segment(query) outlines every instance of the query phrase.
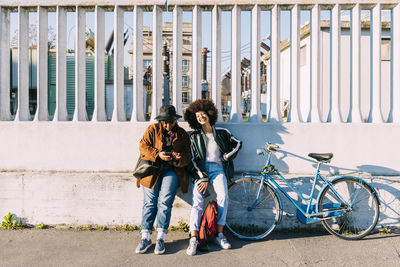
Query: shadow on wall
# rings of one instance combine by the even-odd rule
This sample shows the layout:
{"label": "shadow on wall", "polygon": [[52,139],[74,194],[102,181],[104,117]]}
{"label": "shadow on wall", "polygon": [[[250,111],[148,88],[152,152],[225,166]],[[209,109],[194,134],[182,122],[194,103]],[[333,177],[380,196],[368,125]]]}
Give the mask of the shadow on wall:
{"label": "shadow on wall", "polygon": [[[265,163],[265,158],[256,155],[256,149],[264,147],[266,142],[272,143],[280,145],[284,144],[281,134],[287,133],[286,127],[284,127],[282,123],[275,120],[270,120],[267,128],[265,123],[217,123],[215,127],[220,127],[228,129],[236,138],[242,141],[242,148],[238,155],[234,161],[235,167],[235,172],[238,173],[253,171],[259,171]],[[187,194],[178,193],[177,196],[186,202],[191,205],[192,201],[192,191],[190,187]],[[277,167],[281,169],[289,169],[286,163],[278,158],[274,154],[272,161],[277,164]],[[216,198],[213,190],[210,190],[210,197]],[[249,166],[258,166],[253,170],[249,170]],[[205,201],[206,204],[209,197]],[[244,146],[247,149],[243,149]]]}
{"label": "shadow on wall", "polygon": [[[280,145],[281,146],[285,143],[281,136],[288,133],[286,128],[282,123],[275,120],[270,120],[267,124],[263,123],[254,123],[232,124],[221,124],[217,126],[228,128],[233,135],[243,142],[243,147],[234,162],[235,166],[235,170],[237,173],[246,172],[259,172],[265,163],[265,158],[256,154],[256,150],[259,148],[264,148],[266,142]],[[271,160],[280,169],[288,169],[286,162],[279,159],[275,153]]]}

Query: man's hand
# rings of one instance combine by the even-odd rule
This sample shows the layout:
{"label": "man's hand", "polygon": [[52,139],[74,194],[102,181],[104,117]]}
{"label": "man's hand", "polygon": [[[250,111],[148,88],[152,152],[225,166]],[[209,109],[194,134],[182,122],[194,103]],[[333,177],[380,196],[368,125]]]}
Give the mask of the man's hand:
{"label": "man's hand", "polygon": [[202,182],[197,185],[199,191],[203,194],[205,194],[208,184],[208,182]]}
{"label": "man's hand", "polygon": [[163,151],[161,152],[160,152],[158,156],[164,161],[170,161],[174,158],[173,157],[167,154],[167,153]]}
{"label": "man's hand", "polygon": [[177,160],[180,160],[182,158],[182,154],[177,152],[172,152],[173,157]]}

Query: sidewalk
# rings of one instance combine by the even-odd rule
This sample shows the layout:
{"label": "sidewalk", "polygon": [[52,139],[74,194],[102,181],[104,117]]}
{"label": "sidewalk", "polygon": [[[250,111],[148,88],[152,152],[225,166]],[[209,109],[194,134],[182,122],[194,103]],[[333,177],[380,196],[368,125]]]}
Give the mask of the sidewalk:
{"label": "sidewalk", "polygon": [[[131,232],[119,231],[85,231],[50,229],[45,230],[26,229],[22,230],[0,230],[0,266],[162,266],[264,266],[364,266],[400,266],[400,234],[373,234],[360,241],[345,241],[324,233],[320,234],[274,233],[265,240],[254,242],[245,242],[228,235],[228,239],[232,242],[232,249],[221,251],[216,245],[212,244],[208,253],[200,253],[195,256],[187,256],[185,252],[188,242],[188,233],[176,231],[168,233],[166,241],[166,253],[162,255],[155,255],[153,245],[145,255],[134,254],[134,250],[140,238],[138,231]],[[155,241],[154,233],[151,240]]]}

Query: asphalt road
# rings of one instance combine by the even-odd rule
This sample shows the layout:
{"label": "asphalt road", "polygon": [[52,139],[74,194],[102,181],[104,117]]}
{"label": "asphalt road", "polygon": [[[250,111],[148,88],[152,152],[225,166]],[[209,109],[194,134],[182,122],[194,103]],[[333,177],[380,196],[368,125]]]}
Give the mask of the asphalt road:
{"label": "asphalt road", "polygon": [[[210,251],[191,256],[187,256],[185,252],[188,242],[188,233],[176,231],[168,234],[166,240],[166,253],[162,255],[154,255],[154,244],[146,254],[140,255],[133,253],[140,238],[139,232],[117,231],[86,231],[51,229],[43,230],[26,229],[22,230],[0,230],[0,266],[162,266],[277,266],[400,266],[400,234],[373,234],[360,241],[346,241],[327,234],[274,233],[267,239],[255,242],[245,242],[228,235],[228,239],[232,242],[232,250],[222,250],[214,244],[210,245]],[[155,242],[155,233],[151,238]]]}

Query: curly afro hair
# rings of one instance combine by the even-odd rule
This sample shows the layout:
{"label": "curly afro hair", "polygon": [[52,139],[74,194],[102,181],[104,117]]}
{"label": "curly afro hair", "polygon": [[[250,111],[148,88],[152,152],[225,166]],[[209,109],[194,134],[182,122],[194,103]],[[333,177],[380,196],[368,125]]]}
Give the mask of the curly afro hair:
{"label": "curly afro hair", "polygon": [[215,125],[216,122],[218,117],[218,111],[213,101],[209,99],[198,99],[190,104],[188,108],[186,110],[184,115],[184,119],[188,122],[190,127],[193,129],[200,129],[202,128],[200,124],[198,122],[196,116],[196,112],[201,111],[205,112],[208,115],[210,124],[211,126]]}

